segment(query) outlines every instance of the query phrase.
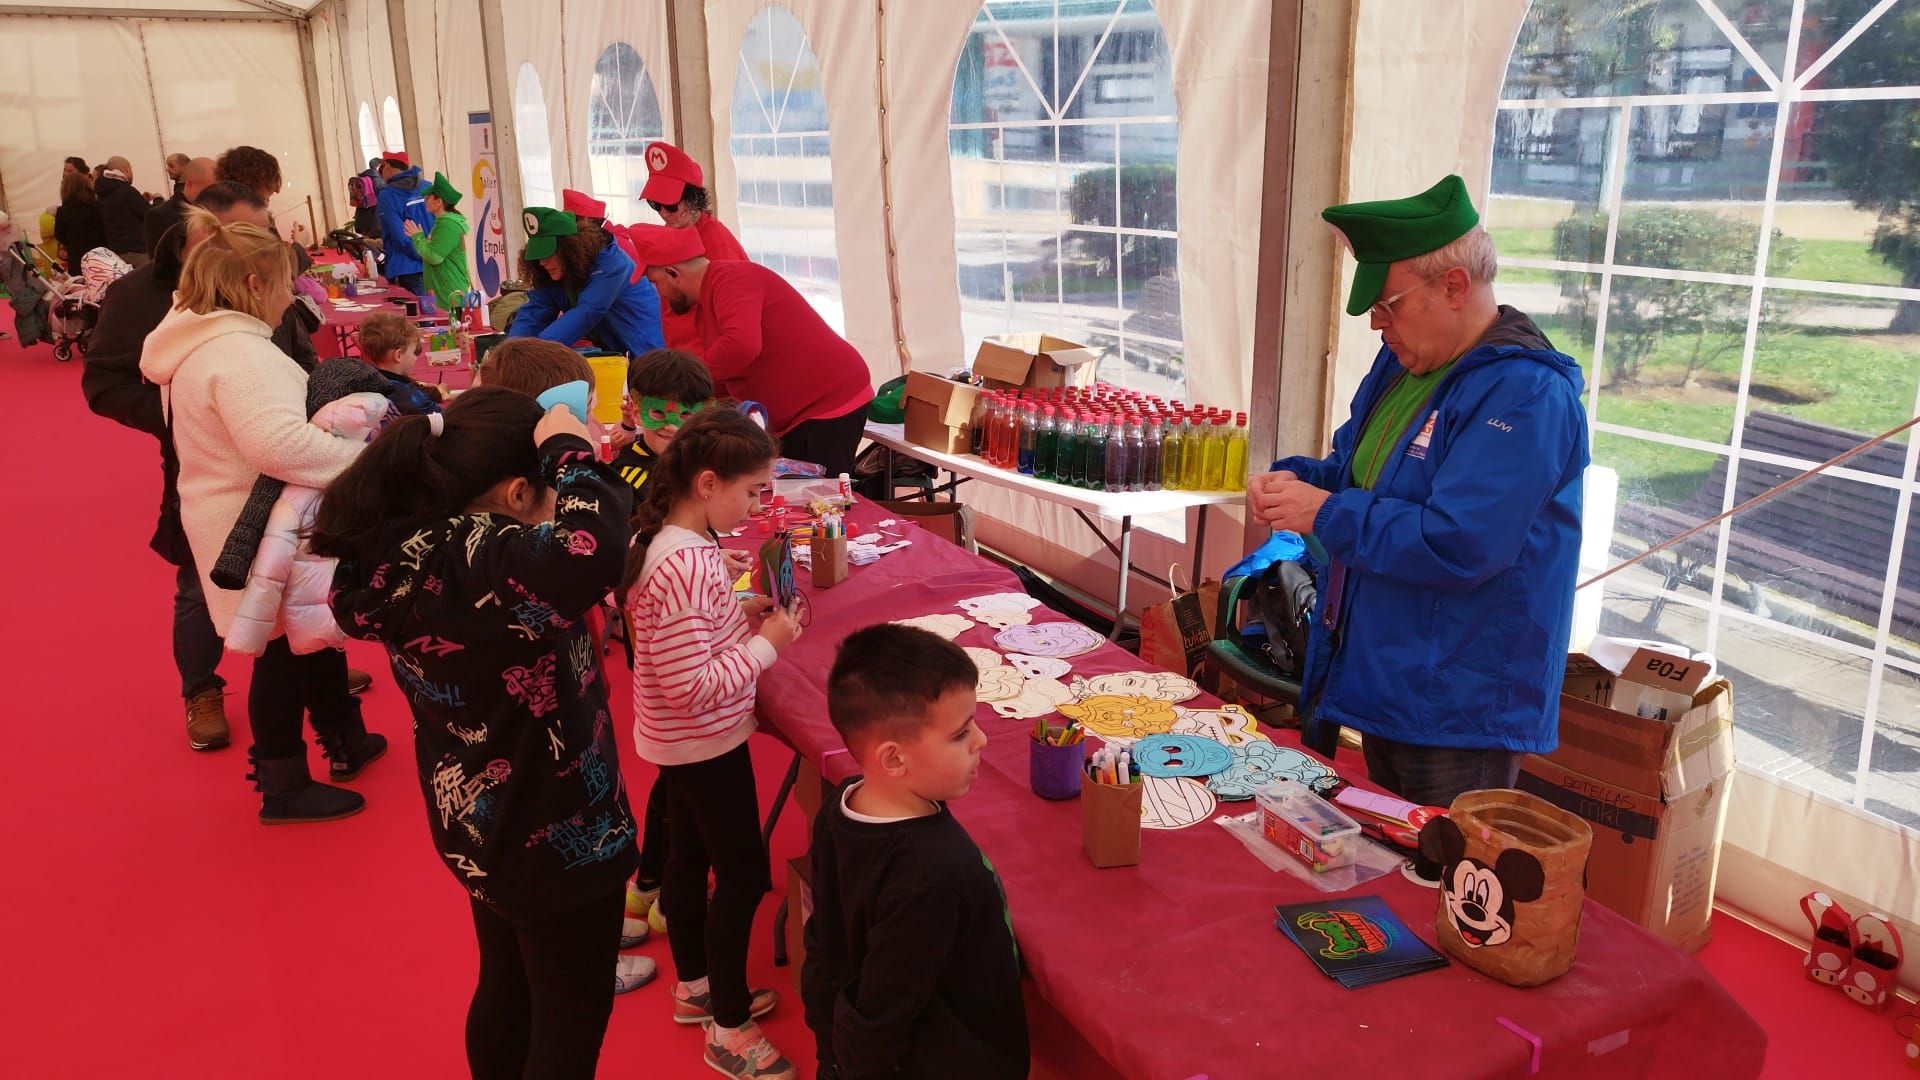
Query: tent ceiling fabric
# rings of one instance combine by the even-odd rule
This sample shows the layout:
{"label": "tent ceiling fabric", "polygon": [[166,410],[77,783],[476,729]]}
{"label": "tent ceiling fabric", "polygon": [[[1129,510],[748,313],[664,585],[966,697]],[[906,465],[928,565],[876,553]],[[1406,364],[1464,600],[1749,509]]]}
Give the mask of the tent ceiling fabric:
{"label": "tent ceiling fabric", "polygon": [[77,15],[110,14],[129,11],[178,13],[184,16],[213,13],[280,15],[291,19],[300,13],[311,13],[323,0],[195,0],[150,0],[128,3],[121,0],[38,0],[30,5],[46,14],[72,13]]}

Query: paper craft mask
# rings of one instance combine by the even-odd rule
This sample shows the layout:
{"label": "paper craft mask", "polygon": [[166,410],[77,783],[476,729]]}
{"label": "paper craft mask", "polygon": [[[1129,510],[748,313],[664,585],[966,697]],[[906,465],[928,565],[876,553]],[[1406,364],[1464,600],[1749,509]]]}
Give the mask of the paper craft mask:
{"label": "paper craft mask", "polygon": [[1012,699],[1019,696],[1025,688],[1026,680],[1017,669],[1005,665],[980,668],[976,684],[976,699],[985,702],[998,702]]}
{"label": "paper craft mask", "polygon": [[952,614],[935,614],[894,621],[896,625],[916,627],[936,634],[950,641],[974,626],[973,622],[963,616]]}
{"label": "paper craft mask", "polygon": [[1206,785],[1222,800],[1239,801],[1253,798],[1256,791],[1278,779],[1293,779],[1310,787],[1334,775],[1330,769],[1300,751],[1276,745],[1269,741],[1251,741],[1230,747],[1232,764],[1210,777]]}
{"label": "paper craft mask", "polygon": [[793,548],[789,534],[783,532],[761,544],[758,554],[758,561],[764,593],[782,607],[791,606],[795,593]]}
{"label": "paper craft mask", "polygon": [[1084,625],[1069,621],[1057,621],[1029,625],[1008,627],[995,636],[995,642],[1005,650],[1036,656],[1063,658],[1075,656],[1099,648],[1105,639]]}
{"label": "paper craft mask", "polygon": [[980,623],[999,629],[1032,623],[1032,616],[1029,612],[1000,609],[979,609],[970,611],[971,616]]}
{"label": "paper craft mask", "polygon": [[1202,735],[1231,747],[1251,742],[1271,742],[1270,738],[1260,729],[1254,717],[1238,705],[1225,705],[1220,708],[1199,710],[1176,707],[1175,711],[1179,719],[1172,730],[1176,732]]}
{"label": "paper craft mask", "polygon": [[684,426],[687,420],[709,405],[711,401],[694,402],[684,405],[671,398],[640,396],[638,412],[641,425],[651,431],[657,431],[669,426]]}
{"label": "paper craft mask", "polygon": [[963,648],[977,668],[984,671],[989,668],[1004,666],[1012,662],[1012,657],[1003,658],[1001,654],[994,650],[978,647],[968,646]]}
{"label": "paper craft mask", "polygon": [[1203,737],[1184,734],[1148,735],[1136,741],[1131,748],[1132,761],[1136,763],[1144,775],[1151,777],[1205,777],[1222,771],[1231,765],[1234,756],[1227,746]]}
{"label": "paper craft mask", "polygon": [[1014,698],[990,702],[991,706],[998,716],[1011,719],[1031,719],[1065,708],[1066,703],[1071,702],[1071,693],[1066,686],[1053,679],[1035,679],[1026,681],[1019,695]]}
{"label": "paper craft mask", "polygon": [[1142,781],[1143,791],[1141,800],[1142,828],[1169,830],[1183,829],[1207,820],[1217,807],[1217,799],[1198,780],[1185,777],[1162,778],[1145,776]]}
{"label": "paper craft mask", "polygon": [[1019,611],[1029,611],[1040,605],[1038,600],[1024,593],[1007,592],[978,596],[959,601],[955,606],[970,614],[986,610]]}
{"label": "paper craft mask", "polygon": [[575,417],[583,421],[589,416],[590,386],[586,381],[577,380],[552,387],[537,395],[536,400],[543,409],[550,410],[557,405],[566,405]]}
{"label": "paper craft mask", "polygon": [[1057,679],[1069,674],[1072,670],[1070,665],[1066,660],[1053,657],[1041,657],[1018,653],[1006,654],[1005,662],[1017,668],[1029,678],[1046,678]]}
{"label": "paper craft mask", "polygon": [[1155,698],[1119,695],[1095,695],[1059,706],[1062,715],[1079,720],[1087,731],[1107,738],[1132,739],[1169,732],[1177,718],[1172,706],[1166,702]]}
{"label": "paper craft mask", "polygon": [[1137,671],[1105,674],[1083,679],[1075,679],[1072,684],[1078,696],[1117,695],[1153,697],[1172,703],[1189,700],[1199,694],[1199,687],[1193,680],[1170,672]]}

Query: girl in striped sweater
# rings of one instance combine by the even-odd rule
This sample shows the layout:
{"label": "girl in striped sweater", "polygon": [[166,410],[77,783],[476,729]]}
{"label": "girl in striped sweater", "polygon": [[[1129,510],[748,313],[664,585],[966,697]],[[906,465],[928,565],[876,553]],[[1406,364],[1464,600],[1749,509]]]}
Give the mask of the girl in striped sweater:
{"label": "girl in striped sweater", "polygon": [[[681,429],[655,467],[634,519],[634,539],[621,592],[634,644],[635,738],[639,755],[661,767],[654,797],[666,796],[669,852],[659,898],[670,916],[667,933],[679,981],[673,991],[675,1021],[706,1025],[705,1062],[727,1076],[785,1080],[796,1075],[790,1063],[769,1044],[753,1019],[770,1012],[779,998],[772,989],[748,989],[745,966],[752,919],[760,898],[771,886],[747,741],[753,730],[756,679],[800,633],[795,618],[766,599],[736,600],[729,568],[708,531],[727,533],[742,523],[770,480],[777,444],[764,430],[734,408],[706,408]],[[710,900],[706,891],[710,869],[716,883]]]}

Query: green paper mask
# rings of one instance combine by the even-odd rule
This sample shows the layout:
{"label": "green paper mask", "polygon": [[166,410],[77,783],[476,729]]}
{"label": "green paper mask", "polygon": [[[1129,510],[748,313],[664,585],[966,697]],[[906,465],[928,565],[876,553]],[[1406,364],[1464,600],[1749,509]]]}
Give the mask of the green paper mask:
{"label": "green paper mask", "polygon": [[647,396],[639,398],[639,418],[642,426],[651,431],[657,431],[669,426],[680,427],[692,416],[712,402],[708,401],[698,402],[683,406],[673,399]]}

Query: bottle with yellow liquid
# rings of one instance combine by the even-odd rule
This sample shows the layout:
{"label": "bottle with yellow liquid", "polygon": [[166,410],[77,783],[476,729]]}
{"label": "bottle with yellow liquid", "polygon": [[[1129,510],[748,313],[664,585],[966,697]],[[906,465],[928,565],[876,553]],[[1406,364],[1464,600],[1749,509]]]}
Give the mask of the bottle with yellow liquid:
{"label": "bottle with yellow liquid", "polygon": [[1171,414],[1162,441],[1161,458],[1162,488],[1166,490],[1179,490],[1182,486],[1182,473],[1187,435],[1187,429],[1182,414],[1176,410]]}
{"label": "bottle with yellow liquid", "polygon": [[1211,429],[1207,442],[1203,465],[1202,490],[1218,491],[1223,490],[1227,449],[1229,437],[1226,427],[1227,417],[1223,414],[1216,414],[1212,420]]}
{"label": "bottle with yellow liquid", "polygon": [[1237,413],[1235,427],[1229,431],[1223,485],[1223,490],[1236,491],[1245,489],[1249,478],[1249,446],[1248,417],[1246,413]]}
{"label": "bottle with yellow liquid", "polygon": [[1183,448],[1181,489],[1191,491],[1204,491],[1205,458],[1211,439],[1212,429],[1204,412],[1196,411],[1189,418],[1189,435]]}

